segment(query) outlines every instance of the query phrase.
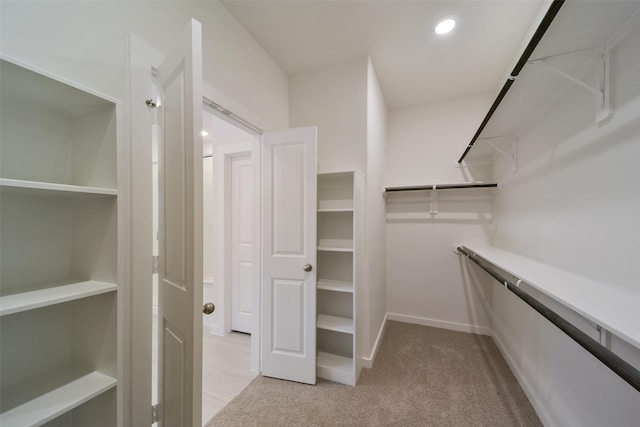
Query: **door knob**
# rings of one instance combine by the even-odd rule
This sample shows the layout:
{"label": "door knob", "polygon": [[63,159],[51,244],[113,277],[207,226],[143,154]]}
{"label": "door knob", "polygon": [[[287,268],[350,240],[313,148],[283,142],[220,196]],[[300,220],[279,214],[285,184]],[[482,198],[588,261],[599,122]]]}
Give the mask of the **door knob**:
{"label": "door knob", "polygon": [[215,309],[215,305],[213,303],[209,302],[209,303],[204,304],[203,309],[203,313],[208,315],[213,313]]}
{"label": "door knob", "polygon": [[307,263],[307,264],[304,265],[303,269],[305,272],[309,272],[312,271],[312,265]]}

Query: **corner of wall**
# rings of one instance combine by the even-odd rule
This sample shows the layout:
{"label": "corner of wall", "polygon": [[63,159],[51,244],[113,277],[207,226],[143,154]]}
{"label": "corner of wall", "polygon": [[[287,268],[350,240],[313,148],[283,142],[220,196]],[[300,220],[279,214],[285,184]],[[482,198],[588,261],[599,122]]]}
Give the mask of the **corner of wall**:
{"label": "corner of wall", "polygon": [[382,342],[386,330],[386,326],[388,318],[388,312],[384,317],[382,323],[379,328],[377,335],[370,352],[368,356],[362,356],[362,367],[364,368],[371,369],[373,366]]}
{"label": "corner of wall", "polygon": [[371,57],[367,57],[367,98],[366,102],[367,114],[366,175],[367,221],[367,250],[366,259],[367,282],[369,287],[368,316],[369,329],[366,339],[367,347],[374,354],[379,343],[380,333],[383,329],[386,319],[387,304],[386,295],[386,206],[382,191],[384,180],[386,147],[387,139],[387,107],[382,89],[379,83]]}

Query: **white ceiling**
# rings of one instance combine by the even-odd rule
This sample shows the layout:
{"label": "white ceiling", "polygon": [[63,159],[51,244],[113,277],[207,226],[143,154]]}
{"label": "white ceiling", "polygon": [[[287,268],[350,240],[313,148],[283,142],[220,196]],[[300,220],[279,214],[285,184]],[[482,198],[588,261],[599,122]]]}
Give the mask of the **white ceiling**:
{"label": "white ceiling", "polygon": [[[472,1],[388,0],[292,0],[288,1],[262,0],[222,0],[225,6],[290,76],[358,57],[369,55],[372,59],[389,108],[392,109],[495,90],[500,86],[521,53],[522,45],[541,9],[549,1],[539,0]],[[458,21],[455,30],[446,36],[436,36],[432,29],[440,19],[454,15]]]}

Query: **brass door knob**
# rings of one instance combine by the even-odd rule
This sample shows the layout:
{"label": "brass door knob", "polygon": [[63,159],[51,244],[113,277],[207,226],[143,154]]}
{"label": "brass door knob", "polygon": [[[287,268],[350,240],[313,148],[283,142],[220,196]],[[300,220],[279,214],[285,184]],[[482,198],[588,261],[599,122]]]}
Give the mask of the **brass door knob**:
{"label": "brass door knob", "polygon": [[209,303],[204,304],[203,309],[203,313],[207,315],[211,314],[213,313],[215,309],[215,305],[213,303],[209,302]]}
{"label": "brass door knob", "polygon": [[303,269],[305,272],[309,272],[312,271],[312,265],[307,263],[307,264],[304,265]]}

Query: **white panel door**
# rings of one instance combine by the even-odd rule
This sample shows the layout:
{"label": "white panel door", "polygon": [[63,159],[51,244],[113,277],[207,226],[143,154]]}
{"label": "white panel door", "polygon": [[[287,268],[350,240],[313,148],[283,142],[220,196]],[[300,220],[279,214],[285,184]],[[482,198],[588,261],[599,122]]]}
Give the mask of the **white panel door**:
{"label": "white panel door", "polygon": [[231,256],[232,266],[231,276],[232,284],[232,311],[231,328],[236,331],[248,333],[252,332],[253,253],[253,168],[251,155],[235,156],[231,158],[231,238],[232,252]]}
{"label": "white panel door", "polygon": [[317,181],[316,150],[316,127],[308,127],[265,133],[262,138],[263,151],[261,168],[262,180],[262,272],[261,339],[261,370],[263,375],[311,384],[316,384],[316,203]]}
{"label": "white panel door", "polygon": [[192,427],[201,425],[202,363],[202,204],[202,139],[200,135],[202,124],[201,24],[192,19],[182,36],[159,68],[159,76],[162,98],[159,114],[161,125],[159,152],[159,292],[159,385],[158,396],[160,412],[159,427]]}

